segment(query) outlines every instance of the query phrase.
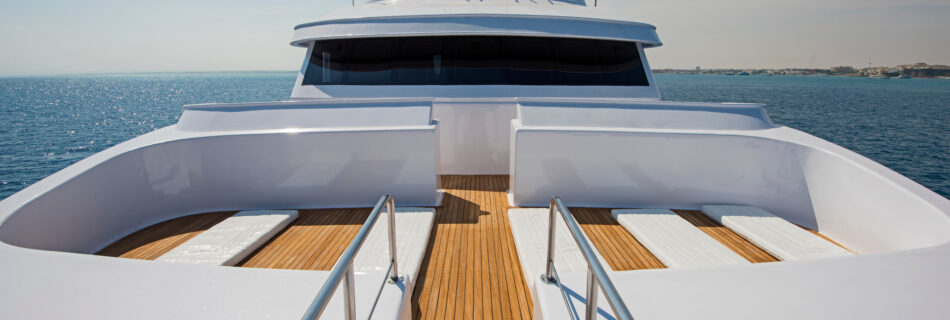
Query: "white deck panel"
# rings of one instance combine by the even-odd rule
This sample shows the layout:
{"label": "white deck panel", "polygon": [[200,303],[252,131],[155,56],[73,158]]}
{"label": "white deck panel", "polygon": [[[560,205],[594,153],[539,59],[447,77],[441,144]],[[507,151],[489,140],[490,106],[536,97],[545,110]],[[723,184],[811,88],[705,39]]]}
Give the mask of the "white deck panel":
{"label": "white deck panel", "polygon": [[612,211],[613,217],[666,266],[671,268],[743,264],[749,264],[750,262],[704,232],[669,209],[616,209]]}
{"label": "white deck panel", "polygon": [[[435,215],[435,210],[431,208],[407,207],[396,207],[396,227],[397,257],[399,265],[399,273],[409,275],[413,280],[417,276],[428,242]],[[390,265],[390,260],[388,230],[388,213],[384,209],[354,261],[354,272],[372,273],[376,272],[383,273],[387,272]]]}
{"label": "white deck panel", "polygon": [[808,231],[770,213],[760,208],[751,206],[717,205],[703,205],[702,212],[748,240],[765,251],[781,260],[798,260],[851,255],[852,253]]}
{"label": "white deck panel", "polygon": [[157,261],[180,263],[231,266],[239,262],[282,230],[298,217],[297,210],[254,210],[252,211],[241,211],[208,229],[156,259]]}
{"label": "white deck panel", "polygon": [[[525,278],[529,286],[545,272],[548,241],[549,208],[514,208],[508,210],[509,223]],[[587,263],[562,218],[557,217],[556,244],[554,258],[556,270],[560,274],[574,272],[587,272]],[[592,249],[600,262],[606,269],[610,267],[599,253],[595,246],[591,244]]]}

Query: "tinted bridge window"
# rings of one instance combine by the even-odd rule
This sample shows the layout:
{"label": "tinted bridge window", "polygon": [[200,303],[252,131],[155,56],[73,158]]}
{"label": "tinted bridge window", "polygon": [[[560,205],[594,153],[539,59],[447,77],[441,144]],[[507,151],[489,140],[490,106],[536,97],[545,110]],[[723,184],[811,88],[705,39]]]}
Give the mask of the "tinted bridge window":
{"label": "tinted bridge window", "polygon": [[365,38],[316,41],[303,80],[303,85],[558,85],[581,86],[649,86],[636,43],[619,41],[528,37],[473,36],[437,37],[379,38]]}

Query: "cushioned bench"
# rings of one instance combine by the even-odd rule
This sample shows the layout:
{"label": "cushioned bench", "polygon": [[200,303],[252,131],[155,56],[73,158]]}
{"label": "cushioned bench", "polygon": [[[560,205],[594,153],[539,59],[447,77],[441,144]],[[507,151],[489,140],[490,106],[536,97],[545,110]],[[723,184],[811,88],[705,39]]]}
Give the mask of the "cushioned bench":
{"label": "cushioned bench", "polygon": [[616,209],[611,211],[614,218],[665,265],[670,268],[685,267],[745,264],[751,263],[669,209]]}
{"label": "cushioned bench", "polygon": [[[525,278],[529,285],[536,279],[545,272],[549,232],[549,208],[518,208],[516,209],[508,209],[508,217],[513,238]],[[561,216],[556,218],[557,227],[555,234],[555,267],[559,273],[580,272],[586,272],[588,267],[582,253],[570,233]],[[601,256],[595,246],[590,244],[598,259],[605,268],[609,266]]]}
{"label": "cushioned bench", "polygon": [[[418,272],[427,246],[435,215],[435,210],[431,208],[403,207],[396,207],[396,226],[397,260],[400,274],[407,274],[414,279]],[[354,261],[354,272],[387,272],[390,265],[388,222],[388,212],[384,211],[378,219]]]}
{"label": "cushioned bench", "polygon": [[767,211],[757,207],[749,206],[721,205],[703,205],[702,212],[738,234],[777,258],[781,260],[794,260],[851,255],[852,253],[802,228],[774,215]]}
{"label": "cushioned bench", "polygon": [[290,223],[297,218],[297,210],[256,210],[254,211],[242,211],[235,214],[175,248],[156,259],[156,261],[198,264],[230,266],[235,265],[286,227]]}

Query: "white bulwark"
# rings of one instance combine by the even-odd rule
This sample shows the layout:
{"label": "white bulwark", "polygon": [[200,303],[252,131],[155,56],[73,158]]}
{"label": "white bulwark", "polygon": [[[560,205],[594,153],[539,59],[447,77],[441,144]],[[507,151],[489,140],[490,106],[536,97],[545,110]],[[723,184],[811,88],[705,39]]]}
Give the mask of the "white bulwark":
{"label": "white bulwark", "polygon": [[[482,306],[481,318],[581,319],[591,293],[600,293],[593,318],[630,319],[607,304],[622,302],[635,319],[945,319],[950,312],[950,200],[878,163],[826,140],[771,121],[763,104],[662,101],[646,52],[662,44],[654,27],[630,18],[647,10],[634,1],[597,0],[373,0],[295,27],[291,41],[303,57],[289,100],[186,105],[178,122],[97,152],[0,201],[0,319],[170,319],[301,319],[319,295],[326,302],[323,319],[341,319],[348,309],[360,319],[467,318]],[[701,210],[746,240],[782,261],[752,264],[670,210]],[[592,237],[579,247],[559,216],[553,249],[558,281],[538,281],[547,261],[549,204],[556,197],[580,215],[569,229]],[[373,206],[386,194],[400,207],[369,230],[356,215]],[[279,269],[230,267],[278,242],[266,265]],[[399,278],[389,275],[388,217],[394,217]],[[338,214],[332,219],[302,219],[285,229],[300,209],[309,214]],[[208,212],[240,212],[212,227],[209,218]],[[343,260],[332,257],[361,242],[363,249]],[[355,262],[330,271],[309,269],[344,260]],[[254,250],[283,229],[288,235]],[[344,296],[357,300],[345,309]]]}

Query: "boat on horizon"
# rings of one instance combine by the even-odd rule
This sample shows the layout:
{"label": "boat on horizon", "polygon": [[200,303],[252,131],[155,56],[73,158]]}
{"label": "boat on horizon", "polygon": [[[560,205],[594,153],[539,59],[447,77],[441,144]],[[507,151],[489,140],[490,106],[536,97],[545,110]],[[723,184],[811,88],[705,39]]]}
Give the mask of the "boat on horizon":
{"label": "boat on horizon", "polygon": [[0,319],[178,319],[424,319],[465,318],[532,319],[876,319],[880,318],[943,319],[950,311],[946,299],[950,294],[950,201],[916,182],[851,150],[798,130],[773,123],[762,103],[662,101],[645,52],[662,44],[654,26],[629,19],[629,13],[582,1],[370,1],[295,27],[290,44],[305,51],[290,97],[284,101],[184,105],[179,122],[121,143],[79,161],[0,201]]}

